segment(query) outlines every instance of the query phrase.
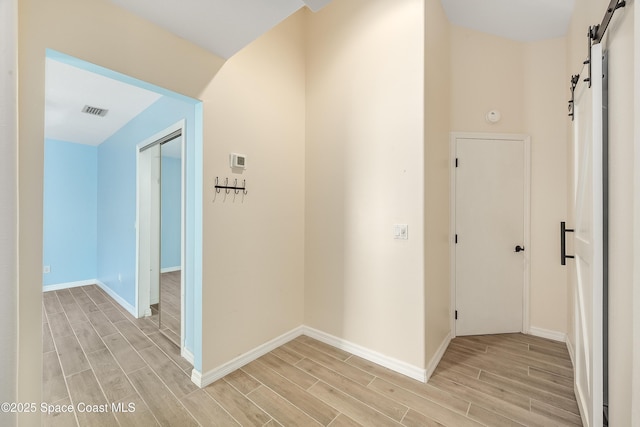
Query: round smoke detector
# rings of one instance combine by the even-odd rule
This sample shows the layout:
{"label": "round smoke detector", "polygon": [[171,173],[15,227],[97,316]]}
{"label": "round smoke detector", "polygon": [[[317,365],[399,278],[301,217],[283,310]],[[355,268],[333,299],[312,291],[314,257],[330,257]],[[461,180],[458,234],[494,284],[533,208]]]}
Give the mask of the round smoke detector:
{"label": "round smoke detector", "polygon": [[486,114],[486,118],[487,122],[494,124],[498,122],[501,118],[501,113],[497,110],[491,110]]}

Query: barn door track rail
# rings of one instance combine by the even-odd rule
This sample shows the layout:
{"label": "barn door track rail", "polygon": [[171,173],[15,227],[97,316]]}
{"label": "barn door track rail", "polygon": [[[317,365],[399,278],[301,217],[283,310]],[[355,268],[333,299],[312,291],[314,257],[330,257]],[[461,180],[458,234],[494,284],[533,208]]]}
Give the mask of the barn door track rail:
{"label": "barn door track rail", "polygon": [[[588,65],[588,76],[583,80],[591,86],[591,48],[592,46],[601,42],[616,10],[626,6],[626,0],[611,0],[608,6],[604,16],[600,24],[590,26],[587,34],[588,38],[588,57],[583,63],[584,65]],[[574,121],[574,92],[580,77],[580,75],[571,75],[571,84],[570,88],[571,92],[571,98],[568,102],[569,117]]]}

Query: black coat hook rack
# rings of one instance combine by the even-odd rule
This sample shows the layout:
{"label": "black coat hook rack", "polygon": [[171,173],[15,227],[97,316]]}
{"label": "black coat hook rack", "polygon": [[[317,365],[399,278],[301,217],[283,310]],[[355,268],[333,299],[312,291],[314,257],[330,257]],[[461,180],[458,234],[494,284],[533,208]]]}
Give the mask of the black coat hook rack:
{"label": "black coat hook rack", "polygon": [[226,194],[229,194],[232,189],[235,194],[239,194],[241,190],[245,196],[248,192],[246,188],[246,180],[243,180],[242,187],[238,186],[238,178],[234,179],[234,182],[232,186],[229,185],[229,179],[225,177],[224,185],[219,185],[219,179],[217,176],[215,180],[215,185],[216,193],[220,193],[220,189],[224,189]]}

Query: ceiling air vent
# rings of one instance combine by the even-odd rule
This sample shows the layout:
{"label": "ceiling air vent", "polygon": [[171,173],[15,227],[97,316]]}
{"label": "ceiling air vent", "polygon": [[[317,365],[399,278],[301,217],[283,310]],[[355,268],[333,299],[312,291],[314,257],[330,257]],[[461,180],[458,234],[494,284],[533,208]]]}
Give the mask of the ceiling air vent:
{"label": "ceiling air vent", "polygon": [[85,113],[101,117],[105,117],[108,112],[108,109],[104,109],[87,105],[86,104],[82,110],[83,113]]}

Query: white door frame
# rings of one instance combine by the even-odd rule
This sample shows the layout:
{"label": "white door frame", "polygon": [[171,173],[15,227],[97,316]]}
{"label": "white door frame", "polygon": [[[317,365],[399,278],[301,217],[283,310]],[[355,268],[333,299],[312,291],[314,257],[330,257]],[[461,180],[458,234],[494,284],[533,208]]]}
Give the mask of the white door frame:
{"label": "white door frame", "polygon": [[522,333],[530,333],[530,292],[531,216],[531,159],[530,136],[522,134],[477,133],[464,132],[451,132],[450,137],[450,232],[449,238],[450,244],[450,287],[451,291],[450,322],[451,337],[456,337],[456,322],[455,318],[456,302],[456,249],[455,245],[456,223],[456,167],[457,139],[508,140],[522,141],[524,149],[524,226],[524,240],[523,244],[526,249],[523,253],[524,259],[523,306]]}
{"label": "white door frame", "polygon": [[185,120],[181,120],[162,131],[148,138],[136,145],[136,222],[135,226],[136,230],[136,264],[135,285],[136,289],[135,296],[135,312],[139,318],[151,314],[147,311],[149,307],[150,291],[148,282],[140,280],[140,260],[141,256],[140,237],[140,221],[141,215],[139,190],[141,182],[140,170],[141,160],[141,149],[150,145],[162,138],[178,130],[181,130],[181,190],[181,265],[181,288],[180,292],[181,298],[181,331],[180,342],[181,354],[185,350],[184,346],[185,342],[185,319],[186,315],[185,286],[185,268],[186,264],[185,253],[186,223],[185,219],[186,207],[186,124]]}

